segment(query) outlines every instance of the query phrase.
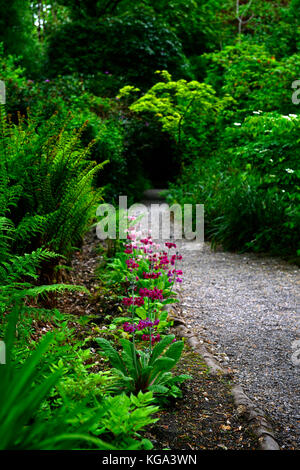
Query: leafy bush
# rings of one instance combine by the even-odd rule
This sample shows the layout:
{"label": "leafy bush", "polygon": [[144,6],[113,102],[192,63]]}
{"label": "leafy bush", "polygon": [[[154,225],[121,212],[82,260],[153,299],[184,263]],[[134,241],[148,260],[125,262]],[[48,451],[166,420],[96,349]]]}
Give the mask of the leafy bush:
{"label": "leafy bush", "polygon": [[20,65],[20,60],[16,57],[12,55],[5,55],[3,45],[0,41],[0,80],[4,81],[6,89],[7,112],[11,114],[16,118],[18,110],[19,111],[24,114],[26,110],[26,105],[27,81],[24,75],[24,69]]}
{"label": "leafy bush", "polygon": [[[49,40],[49,56],[50,68],[48,64],[46,69],[51,69],[53,75],[80,72],[86,74],[92,74],[100,72],[117,78],[118,86],[115,91],[124,83],[135,84],[145,87],[154,82],[153,70],[159,68],[168,69],[178,75],[188,75],[189,69],[187,60],[182,52],[182,45],[170,28],[160,20],[148,14],[126,14],[121,17],[111,17],[100,19],[97,23],[77,21],[64,24]],[[86,55],[86,47],[88,43],[93,43],[93,49]],[[137,70],[136,66],[137,62],[139,66]]]}
{"label": "leafy bush", "polygon": [[32,20],[33,16],[31,9],[33,4],[27,0],[11,0],[9,3],[4,0],[0,0],[0,8],[1,12],[0,23],[0,43],[3,42],[5,47],[5,53],[9,55],[21,56],[20,61],[23,67],[25,67],[30,74],[39,73],[42,55],[41,46],[38,41],[38,36],[36,27]]}
{"label": "leafy bush", "polygon": [[[227,97],[222,101],[215,96],[215,92],[211,86],[195,81],[188,82],[184,80],[173,81],[170,75],[167,71],[159,72],[165,81],[159,82],[155,85],[145,94],[131,105],[130,108],[133,112],[140,114],[146,119],[151,119],[156,120],[160,123],[162,131],[168,133],[172,138],[183,154],[182,158],[200,154],[204,156],[209,152],[213,146],[214,136],[216,130],[218,115],[227,105],[230,100]],[[132,91],[126,87],[120,91],[120,96],[127,95]]]}
{"label": "leafy bush", "polygon": [[128,129],[134,129],[128,116],[128,111],[122,107],[116,99],[104,98],[93,95],[89,92],[90,84],[90,77],[74,76],[62,76],[28,84],[25,101],[30,110],[30,116],[40,122],[44,119],[49,119],[56,113],[56,125],[63,127],[70,133],[77,129],[81,129],[79,136],[79,141],[83,147],[88,147],[91,141],[93,142],[89,152],[88,158],[99,164],[108,161],[95,181],[98,186],[103,187],[103,195],[108,202],[117,201],[120,194],[127,194],[131,201],[140,197],[144,189],[144,185],[148,183],[144,174],[140,153],[135,144],[130,148],[130,133]]}
{"label": "leafy bush", "polygon": [[[81,111],[88,109],[88,105],[90,97],[85,87],[85,83],[81,75],[65,75],[52,78],[46,78],[42,80],[27,80],[26,106],[30,109],[30,116],[34,115],[40,119],[50,119],[52,115],[56,112],[63,122],[69,112]],[[78,127],[84,123],[83,119]]]}
{"label": "leafy bush", "polygon": [[150,392],[144,393],[140,392],[136,395],[130,394],[128,397],[125,393],[115,396],[106,398],[102,404],[104,411],[99,428],[96,432],[102,435],[109,433],[114,436],[113,444],[117,449],[134,450],[149,449],[153,448],[152,443],[138,432],[142,430],[146,426],[159,420],[150,416],[158,411],[158,407],[153,405],[153,394]]}
{"label": "leafy bush", "polygon": [[[1,405],[0,417],[1,421],[0,442],[1,449],[67,449],[83,443],[88,446],[91,444],[101,449],[110,448],[105,443],[88,435],[91,423],[86,420],[82,425],[78,420],[76,433],[71,433],[67,414],[60,418],[50,422],[36,416],[44,400],[48,397],[51,390],[58,382],[62,374],[60,368],[52,373],[48,370],[47,376],[43,375],[37,367],[42,360],[53,339],[51,335],[47,335],[41,342],[38,347],[21,366],[12,361],[12,354],[17,317],[20,313],[17,307],[10,316],[5,339],[7,363],[0,366],[0,399]],[[94,415],[95,423],[101,418]]]}
{"label": "leafy bush", "polygon": [[171,185],[171,199],[181,203],[205,203],[206,233],[215,243],[221,243],[228,249],[264,251],[291,257],[295,260],[299,246],[300,215],[299,210],[299,163],[296,157],[299,151],[297,137],[299,130],[299,118],[295,115],[280,115],[276,113],[267,113],[255,112],[252,116],[248,116],[243,123],[238,122],[228,127],[224,133],[220,150],[203,164],[198,164],[192,168],[187,167],[180,186]]}
{"label": "leafy bush", "polygon": [[299,55],[296,54],[284,59],[276,59],[276,57],[267,51],[266,46],[251,43],[244,40],[241,44],[237,44],[233,46],[228,46],[221,51],[212,53],[206,55],[207,63],[207,82],[223,95],[228,94],[234,98],[236,105],[234,109],[236,113],[236,119],[239,115],[243,116],[249,112],[261,110],[266,111],[278,111],[284,113],[289,113],[295,110],[291,98],[291,84],[297,77],[294,71],[300,69]]}

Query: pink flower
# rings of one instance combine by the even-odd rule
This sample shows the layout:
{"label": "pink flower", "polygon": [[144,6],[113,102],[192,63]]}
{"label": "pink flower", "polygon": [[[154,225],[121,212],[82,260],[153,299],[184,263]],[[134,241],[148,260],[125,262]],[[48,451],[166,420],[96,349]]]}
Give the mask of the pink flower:
{"label": "pink flower", "polygon": [[152,300],[159,299],[157,300],[162,300],[163,298],[163,291],[155,287],[154,289],[140,288],[139,292],[141,297],[147,297],[151,299]]}
{"label": "pink flower", "polygon": [[122,303],[126,306],[129,306],[133,304],[133,298],[126,298],[126,297],[122,299]]}
{"label": "pink flower", "polygon": [[138,326],[135,324],[131,324],[127,322],[126,321],[123,325],[123,329],[125,332],[134,333]]}
{"label": "pink flower", "polygon": [[134,305],[139,306],[143,306],[144,304],[144,298],[140,297],[136,297],[134,300]]}
{"label": "pink flower", "polygon": [[139,306],[145,305],[144,304],[144,298],[142,297],[125,297],[122,299],[122,303],[126,306],[128,307],[132,305]]}
{"label": "pink flower", "polygon": [[154,279],[158,278],[161,274],[161,272],[154,273],[153,271],[153,273],[149,273],[143,272],[143,278],[146,279]]}
{"label": "pink flower", "polygon": [[139,266],[140,265],[136,263],[134,258],[129,258],[131,259],[126,260],[127,267],[130,269],[137,269]]}
{"label": "pink flower", "polygon": [[167,246],[170,250],[172,248],[176,248],[177,247],[175,243],[167,242],[166,241],[165,246]]}

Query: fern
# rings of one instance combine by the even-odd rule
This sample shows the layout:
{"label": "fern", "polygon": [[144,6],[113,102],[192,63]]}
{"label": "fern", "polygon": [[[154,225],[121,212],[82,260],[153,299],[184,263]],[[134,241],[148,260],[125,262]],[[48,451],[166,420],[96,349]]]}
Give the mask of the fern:
{"label": "fern", "polygon": [[81,240],[83,235],[90,225],[95,212],[95,207],[102,199],[102,189],[93,189],[93,183],[96,173],[102,169],[104,163],[99,165],[89,160],[89,153],[93,143],[85,148],[81,147],[80,138],[83,127],[77,131],[67,132],[68,121],[63,126],[57,116],[53,116],[48,122],[39,122],[38,118],[32,119],[29,114],[27,121],[19,116],[18,124],[12,124],[6,117],[4,107],[0,108],[0,150],[1,154],[0,165],[0,312],[9,311],[15,302],[31,297],[44,296],[52,292],[61,292],[66,289],[76,290],[85,288],[63,284],[44,286],[37,286],[40,270],[46,262],[55,264],[59,257],[66,257]]}
{"label": "fern", "polygon": [[20,254],[24,254],[27,248],[37,248],[41,246],[57,251],[62,255],[68,255],[80,240],[89,226],[94,215],[95,205],[102,200],[102,189],[93,189],[93,183],[95,176],[102,168],[105,163],[97,164],[89,160],[89,155],[93,142],[86,148],[81,148],[80,137],[83,128],[73,132],[66,131],[66,126],[62,127],[59,119],[55,115],[51,118],[50,123],[41,123],[36,119],[29,117],[27,121],[20,119],[18,125],[10,124],[2,112],[0,122],[1,150],[5,156],[0,167],[0,215],[7,216],[10,212],[10,216],[16,227],[15,247]]}

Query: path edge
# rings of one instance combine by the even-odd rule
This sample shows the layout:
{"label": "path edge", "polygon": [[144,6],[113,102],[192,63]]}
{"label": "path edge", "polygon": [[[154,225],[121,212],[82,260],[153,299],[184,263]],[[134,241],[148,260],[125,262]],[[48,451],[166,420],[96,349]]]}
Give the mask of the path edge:
{"label": "path edge", "polygon": [[[232,382],[230,385],[232,397],[238,414],[246,419],[249,426],[258,439],[258,446],[259,450],[281,450],[276,438],[272,426],[268,421],[263,411],[257,407],[254,403],[245,393],[241,385]],[[184,337],[191,348],[202,356],[209,370],[209,374],[214,376],[221,375],[229,378],[233,376],[232,372],[228,369],[224,368],[207,349],[200,337],[189,329],[183,319],[175,317],[172,313],[172,305],[166,305],[165,308],[168,312],[170,320],[173,321],[173,328],[178,335]]]}

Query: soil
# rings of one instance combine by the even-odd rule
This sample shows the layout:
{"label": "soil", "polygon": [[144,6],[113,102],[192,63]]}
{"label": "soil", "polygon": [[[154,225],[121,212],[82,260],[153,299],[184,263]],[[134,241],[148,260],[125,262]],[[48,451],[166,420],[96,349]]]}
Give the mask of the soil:
{"label": "soil", "polygon": [[208,370],[200,355],[186,348],[178,367],[178,373],[189,373],[193,378],[182,386],[183,397],[172,404],[171,408],[164,409],[157,414],[160,420],[148,430],[147,435],[156,449],[201,450],[257,450],[257,440],[244,420],[238,414],[232,399],[229,382],[222,377],[214,377],[208,374]]}

